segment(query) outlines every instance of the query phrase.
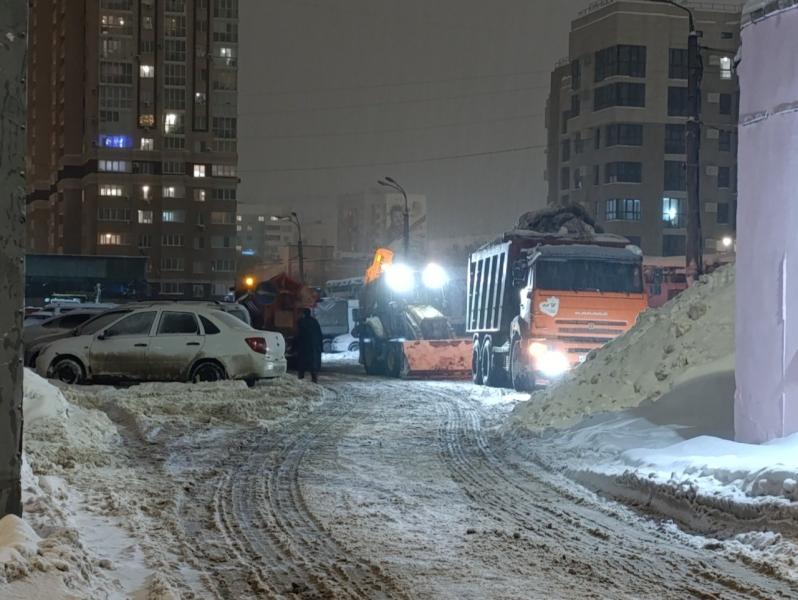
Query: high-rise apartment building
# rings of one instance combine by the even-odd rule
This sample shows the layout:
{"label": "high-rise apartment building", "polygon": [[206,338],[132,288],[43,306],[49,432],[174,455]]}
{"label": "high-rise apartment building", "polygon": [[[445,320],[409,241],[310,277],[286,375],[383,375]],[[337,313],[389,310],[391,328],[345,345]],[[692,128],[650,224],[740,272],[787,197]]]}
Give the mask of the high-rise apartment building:
{"label": "high-rise apartment building", "polygon": [[[558,64],[552,75],[552,88],[547,111],[548,143],[547,174],[550,205],[580,204],[591,212],[607,231],[624,235],[640,245],[647,255],[676,256],[685,254],[687,209],[685,135],[687,115],[687,64],[688,16],[685,11],[669,4],[644,0],[604,0],[593,4],[571,24],[569,59]],[[722,247],[722,240],[734,235],[736,203],[736,125],[739,92],[733,61],[739,45],[740,8],[691,1],[700,40],[704,67],[701,102],[702,122],[700,182],[701,215],[705,249],[709,254]]]}
{"label": "high-rise apartment building", "polygon": [[236,258],[238,0],[31,0],[29,74],[28,226],[30,251],[98,255],[147,255],[148,269],[153,295],[180,298],[221,297],[234,282]]}

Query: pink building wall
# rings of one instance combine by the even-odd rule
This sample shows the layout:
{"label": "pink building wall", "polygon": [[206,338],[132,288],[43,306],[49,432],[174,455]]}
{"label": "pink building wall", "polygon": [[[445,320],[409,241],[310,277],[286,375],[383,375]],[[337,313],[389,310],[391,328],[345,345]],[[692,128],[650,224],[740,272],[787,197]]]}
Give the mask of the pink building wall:
{"label": "pink building wall", "polygon": [[[738,216],[736,370],[735,424],[738,441],[759,443],[798,431],[798,57],[798,7],[793,7],[744,26],[742,37],[742,61],[738,69],[741,88],[739,143],[739,195]],[[763,6],[766,2],[749,2],[746,11]]]}

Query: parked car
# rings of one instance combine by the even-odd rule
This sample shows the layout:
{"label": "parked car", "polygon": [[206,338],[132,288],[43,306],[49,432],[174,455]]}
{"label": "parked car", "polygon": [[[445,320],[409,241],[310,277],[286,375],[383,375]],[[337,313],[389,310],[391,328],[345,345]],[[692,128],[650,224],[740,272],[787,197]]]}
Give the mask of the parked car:
{"label": "parked car", "polygon": [[23,343],[25,354],[25,366],[35,366],[35,360],[40,350],[48,344],[56,340],[72,336],[77,329],[103,312],[96,310],[75,310],[28,326],[23,329]]}
{"label": "parked car", "polygon": [[349,333],[335,337],[332,341],[331,348],[332,353],[353,352],[357,352],[359,349],[359,339],[354,337]]}
{"label": "parked car", "polygon": [[98,312],[116,308],[117,305],[110,303],[88,303],[66,302],[56,302],[45,305],[45,307],[26,315],[23,322],[23,326],[26,327],[39,324],[54,317],[71,312],[78,311],[93,310]]}
{"label": "parked car", "polygon": [[285,343],[281,334],[255,330],[219,307],[205,303],[187,304],[154,303],[132,309],[91,334],[78,335],[53,342],[42,351],[35,365],[40,375],[72,384],[95,382],[146,381],[217,381],[227,379],[245,380],[251,386],[259,379],[278,377],[286,372]]}

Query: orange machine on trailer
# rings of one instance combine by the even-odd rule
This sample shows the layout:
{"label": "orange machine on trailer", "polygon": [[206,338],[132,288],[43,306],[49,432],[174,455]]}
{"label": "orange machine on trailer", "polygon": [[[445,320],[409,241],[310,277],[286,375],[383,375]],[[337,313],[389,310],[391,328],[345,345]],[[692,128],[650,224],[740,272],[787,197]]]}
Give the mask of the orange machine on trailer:
{"label": "orange machine on trailer", "polygon": [[489,385],[511,384],[518,390],[532,389],[556,379],[587,358],[588,354],[628,330],[647,306],[647,297],[643,286],[642,253],[621,236],[597,233],[591,229],[574,232],[562,231],[548,233],[531,230],[516,230],[471,255],[469,267],[466,328],[473,338],[472,373],[475,383]]}

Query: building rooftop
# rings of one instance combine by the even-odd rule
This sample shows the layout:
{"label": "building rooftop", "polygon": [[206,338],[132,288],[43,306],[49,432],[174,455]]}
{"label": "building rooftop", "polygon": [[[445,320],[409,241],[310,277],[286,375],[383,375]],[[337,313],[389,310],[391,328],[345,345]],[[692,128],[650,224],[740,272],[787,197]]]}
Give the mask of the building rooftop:
{"label": "building rooftop", "polygon": [[[679,3],[688,8],[699,11],[733,13],[740,13],[742,2],[731,3],[725,2],[699,1],[688,1]],[[652,0],[596,0],[579,12],[579,17],[583,17],[593,13],[611,5],[621,2],[625,2],[629,3],[634,2],[644,3],[649,5],[652,4]],[[773,3],[773,0],[762,0],[757,3],[762,4]],[[797,0],[775,0],[778,2],[796,2]]]}

